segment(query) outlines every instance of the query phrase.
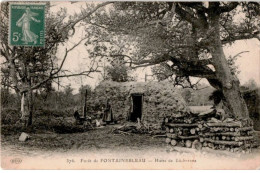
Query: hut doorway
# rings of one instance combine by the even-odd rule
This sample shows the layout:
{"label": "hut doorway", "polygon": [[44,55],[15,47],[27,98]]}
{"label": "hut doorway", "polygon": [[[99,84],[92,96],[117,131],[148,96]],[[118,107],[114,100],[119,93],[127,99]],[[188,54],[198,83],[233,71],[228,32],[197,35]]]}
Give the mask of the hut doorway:
{"label": "hut doorway", "polygon": [[141,119],[142,115],[142,110],[143,98],[143,94],[134,94],[130,95],[132,96],[132,112],[130,117],[130,121],[136,122],[138,117],[139,118]]}

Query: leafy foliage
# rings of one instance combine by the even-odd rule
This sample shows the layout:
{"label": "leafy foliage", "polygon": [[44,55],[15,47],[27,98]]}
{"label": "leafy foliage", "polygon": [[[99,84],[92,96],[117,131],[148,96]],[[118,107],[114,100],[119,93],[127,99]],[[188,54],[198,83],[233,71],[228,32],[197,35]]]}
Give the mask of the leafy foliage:
{"label": "leafy foliage", "polygon": [[113,61],[111,64],[111,66],[107,66],[105,70],[107,71],[107,77],[106,79],[118,82],[125,82],[133,80],[129,74],[130,70],[130,68],[125,65],[125,64],[121,62],[123,61]]}
{"label": "leafy foliage", "polygon": [[[222,2],[210,3],[207,7],[201,2],[194,3],[184,2],[180,3],[162,2],[115,2],[108,13],[104,11],[97,14],[92,20],[92,29],[94,31],[93,40],[95,47],[102,47],[102,51],[97,54],[93,53],[93,56],[107,57],[116,59],[119,55],[123,56],[126,64],[133,68],[157,65],[152,69],[159,81],[169,78],[178,85],[183,83],[187,86],[193,87],[189,80],[189,76],[205,78],[215,78],[215,71],[208,67],[211,63],[212,56],[208,47],[214,34],[209,22],[211,11],[218,7],[219,8],[220,38],[223,45],[227,43],[232,44],[235,40],[255,38],[258,38],[259,22],[257,19],[257,11],[259,11],[259,3],[228,3]],[[233,76],[237,73],[237,68],[233,65],[237,56],[229,57],[229,63]]]}

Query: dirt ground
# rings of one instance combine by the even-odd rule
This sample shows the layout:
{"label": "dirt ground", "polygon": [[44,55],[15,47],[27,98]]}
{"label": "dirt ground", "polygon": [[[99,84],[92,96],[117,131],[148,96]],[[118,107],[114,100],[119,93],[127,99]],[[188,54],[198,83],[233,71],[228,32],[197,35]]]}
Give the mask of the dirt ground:
{"label": "dirt ground", "polygon": [[116,134],[112,133],[112,129],[121,125],[108,125],[103,128],[99,128],[82,133],[59,134],[55,133],[44,133],[30,134],[30,138],[27,142],[22,142],[18,141],[19,134],[15,135],[1,136],[2,150],[2,154],[5,150],[12,154],[25,153],[28,155],[36,155],[38,151],[53,151],[57,152],[80,151],[96,151],[101,150],[124,151],[137,151],[146,150],[149,145],[149,149],[162,148],[166,148],[165,139],[161,137],[154,137],[148,134],[134,134],[130,133],[126,134]]}
{"label": "dirt ground", "polygon": [[[138,152],[144,152],[148,150],[152,151],[167,152],[167,147],[164,137],[156,137],[152,135],[148,134],[135,134],[131,133],[123,134],[116,134],[112,133],[112,130],[121,125],[109,125],[102,128],[93,129],[86,132],[81,133],[59,134],[51,132],[39,133],[33,134],[29,134],[30,138],[27,142],[22,142],[18,141],[19,134],[13,135],[1,135],[2,155],[9,154],[25,154],[28,156],[34,156],[42,153],[49,152],[59,152],[64,153],[69,152],[86,151],[90,152],[101,151],[107,152],[111,151],[116,152],[123,152],[127,151]],[[258,136],[260,139],[260,132],[258,132]]]}
{"label": "dirt ground", "polygon": [[[117,158],[121,159],[128,158],[133,158],[137,159],[144,158],[146,159],[145,166],[137,165],[133,163],[133,167],[145,169],[145,168],[154,169],[221,169],[217,165],[230,163],[222,168],[231,169],[243,169],[247,167],[255,170],[260,159],[260,148],[254,149],[252,153],[246,154],[238,153],[233,153],[226,151],[205,150],[199,151],[194,149],[178,147],[171,147],[166,145],[164,137],[157,137],[147,134],[115,134],[111,133],[112,129],[121,125],[110,125],[103,128],[96,129],[81,133],[60,134],[51,132],[30,134],[30,139],[25,142],[18,142],[19,135],[1,135],[1,149],[2,167],[9,169],[16,169],[14,165],[10,165],[10,161],[14,158],[22,158],[24,164],[19,165],[19,169],[27,169],[26,164],[33,169],[32,163],[37,161],[38,165],[35,165],[35,169],[56,169],[58,164],[60,168],[69,169],[91,169],[96,169],[101,165],[89,164],[81,164],[81,158],[91,159],[96,158]],[[72,165],[67,162],[70,158],[77,160],[77,165]],[[132,169],[132,166],[120,165],[120,163],[118,169]],[[168,159],[174,160],[173,164],[168,163],[168,167],[163,163]],[[104,169],[112,169],[111,164],[106,164],[102,164]],[[190,164],[195,160],[196,164]],[[163,162],[155,160],[165,160]],[[258,131],[258,135],[260,138],[260,134]]]}

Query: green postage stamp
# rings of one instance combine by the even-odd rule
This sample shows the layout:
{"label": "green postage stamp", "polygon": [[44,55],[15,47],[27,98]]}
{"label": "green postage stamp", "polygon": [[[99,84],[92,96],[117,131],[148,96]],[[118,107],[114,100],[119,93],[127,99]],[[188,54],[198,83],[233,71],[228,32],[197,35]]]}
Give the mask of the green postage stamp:
{"label": "green postage stamp", "polygon": [[31,46],[44,47],[45,45],[45,4],[21,3],[13,3],[15,4],[10,3],[9,12],[9,44],[13,46]]}

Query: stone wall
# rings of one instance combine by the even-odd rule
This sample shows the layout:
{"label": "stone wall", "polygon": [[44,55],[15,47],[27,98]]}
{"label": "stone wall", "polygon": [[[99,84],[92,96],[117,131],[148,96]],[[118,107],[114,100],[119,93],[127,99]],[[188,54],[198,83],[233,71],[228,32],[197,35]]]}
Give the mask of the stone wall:
{"label": "stone wall", "polygon": [[160,128],[163,122],[165,116],[169,115],[173,115],[177,116],[185,113],[189,110],[185,102],[180,93],[179,89],[174,87],[171,83],[165,81],[161,82],[126,82],[120,83],[108,81],[104,81],[94,90],[94,94],[95,98],[93,98],[95,105],[99,105],[100,108],[105,106],[106,101],[108,98],[111,100],[113,111],[116,118],[120,116],[127,120],[130,114],[131,110],[131,94],[138,93],[143,94],[143,100],[142,117],[141,121],[151,127],[156,129]]}

